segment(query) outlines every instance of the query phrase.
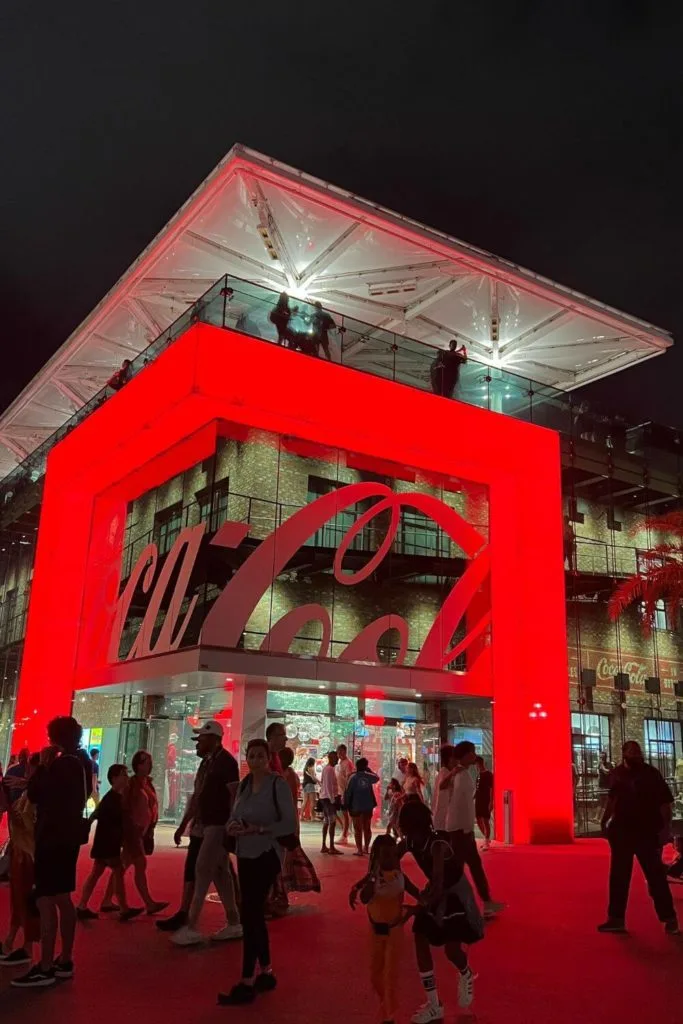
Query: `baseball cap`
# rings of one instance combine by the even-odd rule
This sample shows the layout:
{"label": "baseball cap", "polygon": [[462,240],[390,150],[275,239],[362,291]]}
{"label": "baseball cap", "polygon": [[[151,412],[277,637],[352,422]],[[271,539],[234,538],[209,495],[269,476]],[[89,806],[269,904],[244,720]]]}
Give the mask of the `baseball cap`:
{"label": "baseball cap", "polygon": [[207,720],[201,727],[193,729],[195,739],[202,735],[210,735],[222,738],[224,734],[223,726],[217,720]]}

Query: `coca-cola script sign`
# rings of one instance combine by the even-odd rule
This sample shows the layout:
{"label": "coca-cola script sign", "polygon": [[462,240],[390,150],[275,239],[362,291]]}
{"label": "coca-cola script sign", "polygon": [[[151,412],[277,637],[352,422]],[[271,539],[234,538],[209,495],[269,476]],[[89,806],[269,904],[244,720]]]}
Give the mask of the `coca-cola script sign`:
{"label": "coca-cola script sign", "polygon": [[[432,519],[467,555],[468,566],[444,600],[414,662],[416,668],[444,670],[474,641],[482,636],[491,622],[490,608],[479,600],[475,620],[470,616],[464,637],[453,646],[453,637],[475,594],[486,584],[491,569],[488,541],[452,508],[434,496],[420,493],[394,493],[388,486],[374,482],[350,484],[320,498],[300,509],[269,535],[243,562],[210,608],[202,625],[200,642],[208,646],[237,649],[250,617],[264,594],[303,544],[338,514],[362,501],[377,499],[348,529],[336,550],[333,567],[334,580],[342,586],[353,587],[369,577],[392,549],[403,507],[413,508]],[[182,614],[187,588],[206,528],[205,522],[183,529],[158,573],[159,554],[156,545],[151,542],[141,553],[118,600],[108,651],[108,662],[118,661],[121,636],[134,595],[139,587],[149,598],[143,619],[126,660],[172,652],[180,647],[198,599],[195,594]],[[332,624],[328,610],[320,604],[305,604],[283,615],[270,629],[260,646],[263,651],[287,653],[300,628],[314,620],[322,626],[318,657],[329,657]],[[389,628],[397,630],[400,638],[397,665],[403,664],[410,642],[408,621],[397,614],[382,615],[364,627],[339,656],[340,661],[378,662],[377,643]],[[380,513],[389,520],[384,537],[360,570],[350,572],[343,570],[344,557],[355,537]],[[220,547],[237,549],[249,532],[248,524],[227,521],[209,542]],[[162,608],[166,609],[159,629]]]}

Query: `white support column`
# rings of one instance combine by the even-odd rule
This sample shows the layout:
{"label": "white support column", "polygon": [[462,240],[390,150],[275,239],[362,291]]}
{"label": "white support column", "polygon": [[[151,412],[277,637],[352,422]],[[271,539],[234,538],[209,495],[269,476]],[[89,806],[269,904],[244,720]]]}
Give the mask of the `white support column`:
{"label": "white support column", "polygon": [[229,749],[239,762],[242,775],[245,767],[245,752],[248,741],[253,738],[265,738],[267,680],[259,677],[248,677],[240,679],[235,679],[232,700],[232,715],[230,723],[230,732]]}

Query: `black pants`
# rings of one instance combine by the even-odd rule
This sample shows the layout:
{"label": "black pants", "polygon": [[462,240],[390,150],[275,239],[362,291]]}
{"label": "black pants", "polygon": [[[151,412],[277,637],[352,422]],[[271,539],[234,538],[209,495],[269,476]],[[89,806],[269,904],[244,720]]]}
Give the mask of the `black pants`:
{"label": "black pants", "polygon": [[461,864],[469,867],[472,879],[482,901],[487,902],[491,900],[490,890],[473,832],[464,832],[460,830],[449,833],[450,843],[454,854]]}
{"label": "black pants", "polygon": [[265,916],[265,909],[268,893],[281,869],[280,859],[273,849],[255,859],[238,857],[238,872],[241,901],[241,920],[243,928],[243,978],[248,979],[253,977],[257,963],[262,967],[270,966],[269,938]]}
{"label": "black pants", "polygon": [[661,851],[657,837],[643,837],[621,834],[611,834],[609,838],[611,853],[609,885],[609,904],[608,915],[610,919],[624,922],[632,873],[634,856],[636,857],[644,874],[659,920],[663,922],[675,919],[676,913],[661,855]]}

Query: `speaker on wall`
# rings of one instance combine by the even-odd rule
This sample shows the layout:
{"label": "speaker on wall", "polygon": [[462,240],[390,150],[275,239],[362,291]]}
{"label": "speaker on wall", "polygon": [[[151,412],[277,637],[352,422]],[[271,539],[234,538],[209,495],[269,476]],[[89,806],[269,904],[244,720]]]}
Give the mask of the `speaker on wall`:
{"label": "speaker on wall", "polygon": [[674,683],[675,696],[679,698],[683,698],[683,681],[679,680]]}
{"label": "speaker on wall", "polygon": [[581,683],[583,687],[594,687],[596,684],[596,671],[592,669],[584,669],[581,670]]}
{"label": "speaker on wall", "polygon": [[646,692],[650,694],[657,695],[661,693],[661,685],[659,677],[648,677],[645,681],[645,688]]}
{"label": "speaker on wall", "polygon": [[622,691],[628,691],[630,688],[630,677],[628,673],[620,672],[615,677],[615,688]]}

